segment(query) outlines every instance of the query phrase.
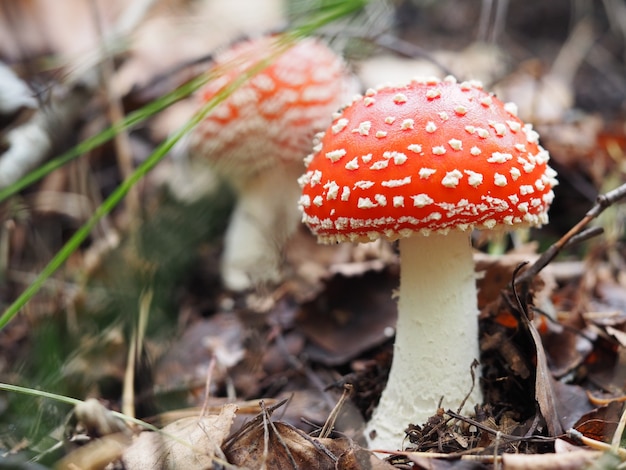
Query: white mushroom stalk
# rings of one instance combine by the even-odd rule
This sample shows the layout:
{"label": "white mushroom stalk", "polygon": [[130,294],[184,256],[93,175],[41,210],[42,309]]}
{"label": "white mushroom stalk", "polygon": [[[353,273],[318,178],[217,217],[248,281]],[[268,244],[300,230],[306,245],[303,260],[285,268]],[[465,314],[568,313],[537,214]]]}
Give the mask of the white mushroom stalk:
{"label": "white mushroom stalk", "polygon": [[479,358],[478,329],[474,267],[469,232],[453,231],[445,235],[433,233],[426,237],[416,236],[400,240],[401,271],[396,332],[393,362],[386,387],[365,432],[372,449],[401,449],[404,435],[402,425],[422,424],[435,413],[439,404],[445,409],[456,410],[466,400],[462,413],[472,414],[474,406],[482,401],[479,381],[480,371],[476,370],[473,384],[471,372],[472,363]]}
{"label": "white mushroom stalk", "polygon": [[539,226],[547,222],[547,210],[554,196],[555,172],[548,166],[549,154],[539,145],[537,133],[517,117],[515,105],[503,103],[484,91],[478,82],[457,83],[453,77],[438,79],[415,80],[407,84],[370,89],[338,114],[327,131],[317,139],[313,154],[308,157],[306,173],[299,178],[302,189],[300,204],[304,221],[322,243],[371,241],[377,239],[400,240],[401,280],[393,361],[388,382],[379,404],[366,428],[366,436],[372,448],[394,450],[402,447],[405,430],[410,423],[420,425],[436,414],[440,399],[444,408],[456,409],[464,404],[463,412],[468,413],[482,400],[479,381],[472,385],[472,363],[479,358],[477,305],[470,233],[474,229],[511,229],[517,226]]}

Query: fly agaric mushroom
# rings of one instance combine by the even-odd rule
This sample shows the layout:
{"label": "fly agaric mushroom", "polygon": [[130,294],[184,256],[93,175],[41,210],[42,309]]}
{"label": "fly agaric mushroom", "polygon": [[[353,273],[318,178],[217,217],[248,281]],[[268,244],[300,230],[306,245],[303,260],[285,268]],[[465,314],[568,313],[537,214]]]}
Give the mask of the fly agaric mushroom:
{"label": "fly agaric mushroom", "polygon": [[556,173],[548,166],[549,154],[538,143],[538,133],[518,118],[514,104],[504,104],[483,90],[478,82],[457,83],[453,77],[443,79],[415,80],[403,86],[387,86],[369,90],[336,115],[329,129],[317,137],[314,152],[306,159],[307,171],[300,179],[302,194],[299,202],[304,221],[322,243],[371,241],[380,238],[400,241],[401,274],[394,356],[387,385],[366,429],[366,436],[373,448],[400,448],[407,424],[422,424],[435,413],[441,398],[443,406],[457,409],[469,394],[464,408],[466,412],[483,399],[478,384],[473,388],[471,365],[479,354],[475,277],[470,236],[472,228],[494,229],[521,226],[538,226],[547,222],[547,211],[552,199]]}
{"label": "fly agaric mushroom", "polygon": [[[314,135],[329,124],[332,114],[353,92],[354,80],[339,57],[319,40],[305,39],[281,54],[264,69],[238,88],[189,134],[187,144],[191,165],[208,162],[220,176],[230,182],[237,194],[237,203],[226,233],[222,265],[222,278],[227,287],[234,290],[244,290],[257,282],[276,281],[279,277],[280,248],[297,226],[299,215],[297,207],[299,192],[297,177],[301,174],[302,160],[310,150],[310,143]],[[200,93],[200,101],[207,102],[240,75],[273,53],[276,40],[270,36],[238,43],[215,59],[216,66],[224,66],[226,73],[206,86]]]}

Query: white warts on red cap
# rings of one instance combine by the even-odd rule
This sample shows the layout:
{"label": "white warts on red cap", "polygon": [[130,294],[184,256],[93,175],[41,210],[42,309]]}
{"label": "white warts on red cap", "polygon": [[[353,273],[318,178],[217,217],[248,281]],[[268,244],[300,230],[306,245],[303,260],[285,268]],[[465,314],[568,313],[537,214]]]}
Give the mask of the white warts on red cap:
{"label": "white warts on red cap", "polygon": [[[300,180],[303,193],[310,196],[304,202],[323,196],[322,206],[300,203],[304,220],[322,242],[369,240],[380,236],[395,239],[417,232],[447,231],[451,229],[468,230],[475,226],[488,227],[517,224],[538,225],[547,222],[546,211],[553,197],[552,188],[557,184],[553,170],[548,166],[549,154],[537,144],[538,136],[531,126],[517,119],[514,105],[505,105],[494,96],[485,93],[478,82],[457,83],[452,79],[414,80],[406,85],[380,87],[355,100],[338,114],[308,164],[308,171],[321,171],[321,186],[312,175]],[[367,217],[359,212],[367,208]],[[325,181],[335,183],[324,187]]]}

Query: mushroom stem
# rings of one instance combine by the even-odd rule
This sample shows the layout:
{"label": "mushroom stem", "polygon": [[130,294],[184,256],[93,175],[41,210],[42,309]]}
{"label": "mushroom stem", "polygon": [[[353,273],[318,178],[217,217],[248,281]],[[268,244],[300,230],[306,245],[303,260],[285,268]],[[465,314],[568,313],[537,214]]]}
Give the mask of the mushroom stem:
{"label": "mushroom stem", "polygon": [[437,412],[437,408],[442,397],[442,407],[456,410],[471,391],[463,410],[469,413],[482,399],[479,383],[472,390],[471,365],[479,357],[477,304],[474,267],[469,232],[452,231],[446,235],[433,233],[426,237],[418,236],[400,239],[401,263],[400,295],[393,362],[387,384],[380,401],[366,429],[366,435],[371,448],[393,450],[401,448],[407,424],[421,425]]}
{"label": "mushroom stem", "polygon": [[283,245],[296,228],[300,215],[296,205],[300,190],[296,180],[301,171],[301,164],[292,164],[263,171],[248,179],[237,188],[237,202],[225,235],[221,269],[223,281],[227,288],[238,291],[248,289],[259,283],[276,282],[280,280],[280,270]]}

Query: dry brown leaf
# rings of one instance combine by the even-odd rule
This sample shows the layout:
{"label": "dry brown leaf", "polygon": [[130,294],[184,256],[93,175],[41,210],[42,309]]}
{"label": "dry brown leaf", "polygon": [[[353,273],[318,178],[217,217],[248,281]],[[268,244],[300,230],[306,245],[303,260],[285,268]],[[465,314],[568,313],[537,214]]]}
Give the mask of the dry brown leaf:
{"label": "dry brown leaf", "polygon": [[143,432],[124,453],[122,461],[127,470],[152,470],[178,468],[197,468],[212,469],[214,460],[224,461],[220,446],[230,431],[237,409],[237,405],[227,404],[222,409],[219,415],[212,415],[201,417],[184,418],[176,421],[162,429],[162,433],[152,432]]}
{"label": "dry brown leaf", "polygon": [[536,347],[536,365],[535,396],[538,403],[540,411],[546,422],[550,436],[556,436],[562,434],[562,426],[557,411],[557,407],[558,401],[554,389],[554,379],[549,369],[545,352],[540,335],[533,323],[528,321],[527,326],[533,341]]}
{"label": "dry brown leaf", "polygon": [[195,384],[204,386],[207,370],[212,357],[215,357],[217,366],[212,375],[212,383],[214,387],[219,387],[222,383],[227,370],[237,364],[245,356],[245,350],[242,342],[245,338],[244,326],[236,315],[228,313],[218,313],[207,319],[202,319],[191,324],[178,340],[177,338],[160,361],[156,371],[155,384],[170,388],[183,385]]}
{"label": "dry brown leaf", "polygon": [[57,470],[73,470],[77,469],[86,470],[98,470],[115,461],[121,456],[130,443],[130,438],[126,434],[120,433],[104,436],[106,437],[96,439],[84,445],[69,453],[56,463],[54,468]]}
{"label": "dry brown leaf", "polygon": [[308,468],[322,470],[334,470],[336,457],[318,440],[310,437],[296,428],[284,422],[273,422],[268,419],[260,421],[251,421],[251,425],[224,446],[223,450],[229,462],[245,468],[281,470],[291,470],[295,468]]}
{"label": "dry brown leaf", "polygon": [[392,268],[379,271],[368,271],[358,276],[350,277],[337,275],[328,280],[325,290],[314,300],[303,305],[298,318],[298,324],[302,332],[312,343],[307,349],[307,354],[316,361],[329,365],[344,364],[366,350],[383,343],[389,339],[396,321],[397,309],[391,294],[398,284],[397,273]]}
{"label": "dry brown leaf", "polygon": [[395,467],[377,457],[372,453],[356,445],[351,445],[344,453],[340,455],[336,465],[336,470],[393,470]]}

